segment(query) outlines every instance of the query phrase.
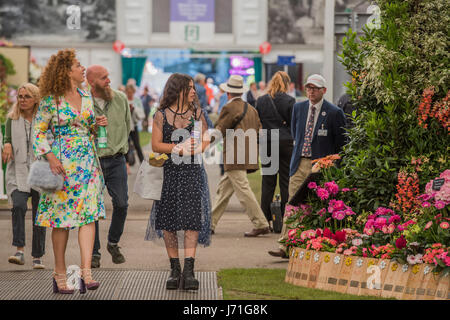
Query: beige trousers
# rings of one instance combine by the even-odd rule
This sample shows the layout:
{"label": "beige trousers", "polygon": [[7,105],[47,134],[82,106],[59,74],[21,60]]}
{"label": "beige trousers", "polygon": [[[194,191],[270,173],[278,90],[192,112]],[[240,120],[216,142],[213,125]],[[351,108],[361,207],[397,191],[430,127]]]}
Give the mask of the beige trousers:
{"label": "beige trousers", "polygon": [[[308,177],[312,170],[312,166],[311,159],[306,158],[302,158],[299,167],[297,171],[294,175],[290,177],[289,186],[289,202],[295,194],[303,183]],[[286,225],[285,222],[288,218],[284,218],[282,231],[281,236],[278,241],[287,240],[288,238],[288,233],[291,228],[291,225]],[[284,244],[280,244],[279,249],[286,251]]]}
{"label": "beige trousers", "polygon": [[247,172],[244,170],[233,170],[226,172],[219,183],[214,204],[212,211],[212,220],[211,229],[214,230],[225,211],[230,199],[234,192],[242,205],[254,226],[255,229],[260,229],[270,227],[251,188],[247,176]]}

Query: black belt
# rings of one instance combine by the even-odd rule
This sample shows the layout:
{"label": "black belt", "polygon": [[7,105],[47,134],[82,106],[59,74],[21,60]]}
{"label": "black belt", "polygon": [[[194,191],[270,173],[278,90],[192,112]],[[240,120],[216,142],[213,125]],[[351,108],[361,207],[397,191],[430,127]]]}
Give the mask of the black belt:
{"label": "black belt", "polygon": [[115,159],[125,156],[125,154],[121,153],[117,153],[117,154],[109,156],[100,157],[100,160],[111,159]]}

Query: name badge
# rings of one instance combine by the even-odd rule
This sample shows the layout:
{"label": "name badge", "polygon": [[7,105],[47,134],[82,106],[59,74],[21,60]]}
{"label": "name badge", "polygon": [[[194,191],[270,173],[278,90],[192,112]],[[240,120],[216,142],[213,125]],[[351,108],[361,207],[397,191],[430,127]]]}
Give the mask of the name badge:
{"label": "name badge", "polygon": [[318,132],[318,136],[322,136],[324,137],[328,136],[328,130],[324,129],[319,129]]}

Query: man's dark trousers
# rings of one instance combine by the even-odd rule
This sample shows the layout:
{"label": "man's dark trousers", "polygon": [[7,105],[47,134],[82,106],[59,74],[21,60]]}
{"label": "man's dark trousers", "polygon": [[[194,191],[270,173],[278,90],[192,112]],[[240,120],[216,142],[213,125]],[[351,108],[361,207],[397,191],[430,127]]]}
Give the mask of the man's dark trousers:
{"label": "man's dark trousers", "polygon": [[[128,178],[125,157],[124,155],[118,155],[113,157],[108,157],[100,159],[100,161],[107,189],[112,199],[113,210],[108,237],[108,242],[115,244],[119,243],[121,237],[124,229],[125,221],[127,216],[128,202],[128,184],[127,182]],[[96,231],[93,255],[101,255],[99,251],[100,249],[99,229],[98,220],[96,223]]]}

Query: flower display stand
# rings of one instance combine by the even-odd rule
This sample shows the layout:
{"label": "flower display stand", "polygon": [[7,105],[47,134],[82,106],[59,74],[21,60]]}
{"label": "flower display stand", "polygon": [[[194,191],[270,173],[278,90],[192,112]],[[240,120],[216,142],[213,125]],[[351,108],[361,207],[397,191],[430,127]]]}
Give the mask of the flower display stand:
{"label": "flower display stand", "polygon": [[449,276],[442,277],[438,274],[433,273],[433,265],[419,264],[412,266],[407,264],[403,265],[397,262],[387,259],[364,258],[333,253],[312,251],[293,247],[290,251],[290,258],[285,281],[293,285],[364,296],[374,296],[407,300],[450,300],[449,287]]}

